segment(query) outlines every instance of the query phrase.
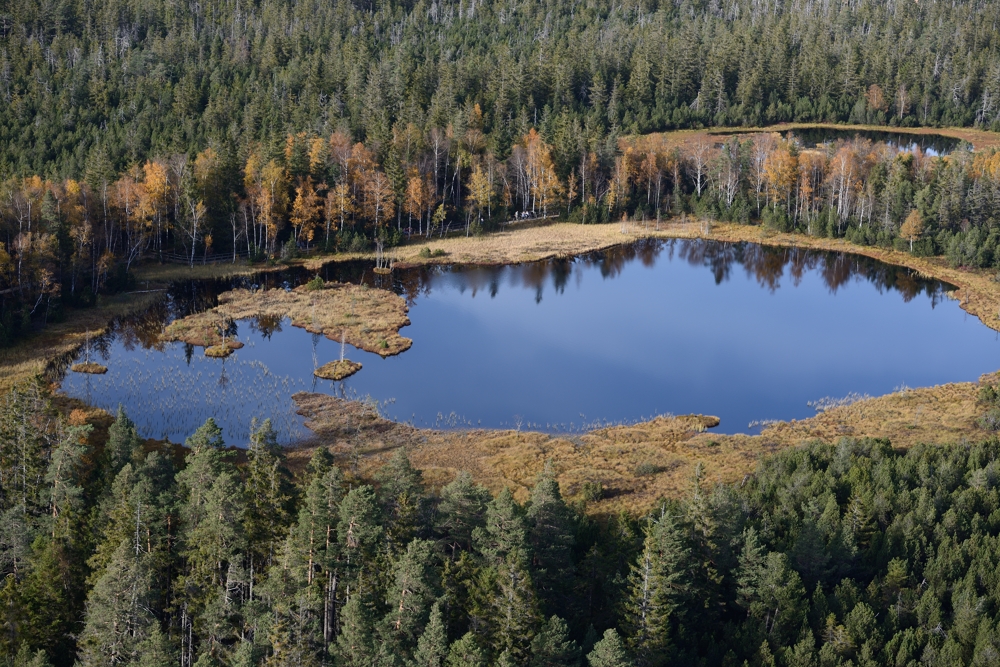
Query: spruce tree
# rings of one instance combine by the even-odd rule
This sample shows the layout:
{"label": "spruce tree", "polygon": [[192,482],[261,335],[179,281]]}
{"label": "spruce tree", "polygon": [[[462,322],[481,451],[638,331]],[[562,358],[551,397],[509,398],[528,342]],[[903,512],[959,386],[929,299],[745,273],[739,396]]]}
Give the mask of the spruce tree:
{"label": "spruce tree", "polygon": [[509,555],[513,554],[515,558],[526,563],[528,558],[527,545],[527,530],[522,511],[508,488],[504,488],[487,506],[485,524],[473,531],[473,540],[477,551],[483,555],[489,564],[498,565],[506,561]]}
{"label": "spruce tree", "polygon": [[383,540],[382,514],[373,488],[367,484],[351,490],[339,504],[339,520],[337,526],[337,534],[345,560],[345,568],[353,581],[363,569],[373,571]]}
{"label": "spruce tree", "polygon": [[592,652],[587,655],[587,662],[590,667],[632,667],[634,663],[629,658],[624,645],[616,630],[612,628],[605,631],[601,640],[596,643]]}
{"label": "spruce tree", "polygon": [[379,485],[379,495],[384,507],[385,525],[389,539],[394,551],[403,550],[415,535],[425,498],[421,471],[413,467],[404,449],[398,448],[388,462],[378,470],[375,477]]}
{"label": "spruce tree", "polygon": [[495,664],[495,667],[519,667],[519,663],[511,653],[509,650],[504,650],[498,657]]}
{"label": "spruce tree", "polygon": [[[184,646],[185,660],[190,660],[197,650],[198,660],[217,660],[224,649],[223,643],[236,637],[240,605],[249,599],[252,580],[243,564],[247,548],[243,526],[245,511],[244,488],[230,454],[223,451],[221,431],[211,418],[186,441],[192,451],[186,458],[186,467],[176,475],[181,501],[179,511],[181,520],[179,552],[183,560],[182,572],[175,581],[175,588],[181,610],[182,625],[191,624],[198,643]],[[189,627],[181,627],[184,633],[190,633]]]}
{"label": "spruce tree", "polygon": [[337,659],[337,665],[345,667],[371,667],[376,651],[374,636],[374,619],[372,615],[370,602],[364,599],[363,593],[355,593],[349,599],[342,609],[341,618],[341,631],[337,639],[336,647],[333,651]]}
{"label": "spruce tree", "polygon": [[294,582],[297,592],[308,591],[309,598],[315,600],[320,618],[321,635],[327,645],[334,640],[338,597],[343,595],[342,577],[341,546],[337,536],[337,525],[339,521],[339,505],[343,497],[343,478],[339,470],[328,463],[324,449],[318,449],[309,468],[312,472],[295,525],[290,530],[281,557],[281,567]]}
{"label": "spruce tree", "polygon": [[533,579],[544,610],[551,614],[558,610],[566,613],[570,595],[574,570],[572,560],[572,550],[574,541],[572,512],[561,497],[558,483],[549,472],[540,476],[533,489],[527,512],[527,520],[530,527],[529,537],[531,548]]}
{"label": "spruce tree", "polygon": [[140,543],[127,539],[121,542],[88,596],[85,625],[79,641],[80,648],[79,663],[82,667],[135,662],[139,656],[142,644],[150,635],[151,628],[158,622],[151,612],[155,605],[149,558]]}
{"label": "spruce tree", "polygon": [[51,534],[53,538],[70,539],[73,528],[73,523],[81,519],[79,515],[84,505],[82,476],[84,463],[88,448],[84,443],[92,427],[88,425],[65,427],[51,455],[45,478],[48,489]]}
{"label": "spruce tree", "polygon": [[105,453],[109,474],[113,477],[123,468],[125,464],[133,460],[141,453],[140,449],[142,442],[137,433],[136,425],[126,414],[123,406],[119,404],[115,420],[108,429],[108,437],[105,446]]}
{"label": "spruce tree", "polygon": [[580,652],[577,643],[569,637],[569,629],[566,622],[554,615],[543,624],[531,644],[531,667],[571,667],[579,664]]}
{"label": "spruce tree", "polygon": [[445,662],[446,667],[484,667],[488,664],[483,650],[480,646],[474,633],[469,632],[454,642],[449,649],[448,656]]}
{"label": "spruce tree", "polygon": [[629,598],[627,604],[627,620],[632,630],[630,640],[640,664],[645,665],[658,664],[664,660],[670,646],[675,626],[675,616],[688,594],[689,549],[673,516],[664,510],[657,519],[650,519],[647,525],[643,549],[629,576]]}
{"label": "spruce tree", "polygon": [[527,662],[529,655],[529,647],[534,636],[539,618],[538,604],[530,574],[517,552],[509,553],[503,562],[487,570],[485,575],[488,586],[485,593],[487,602],[485,622],[490,631],[493,650],[497,653],[507,652],[511,658],[522,664]]}
{"label": "spruce tree", "polygon": [[315,609],[307,595],[300,594],[287,598],[276,598],[271,601],[272,618],[268,635],[271,651],[265,663],[269,667],[318,667],[321,663],[320,656],[326,652],[319,626],[319,619]]}
{"label": "spruce tree", "polygon": [[444,667],[448,652],[447,634],[443,619],[440,602],[435,602],[431,608],[429,619],[418,641],[413,656],[413,663],[415,667]]}
{"label": "spruce tree", "polygon": [[176,647],[172,645],[168,637],[161,630],[157,624],[152,624],[146,637],[138,646],[136,652],[138,657],[135,663],[136,667],[161,667],[178,663],[178,657],[176,651]]}
{"label": "spruce tree", "polygon": [[272,561],[289,522],[289,511],[292,493],[289,475],[281,456],[276,433],[269,418],[258,426],[253,422],[247,456],[245,495],[247,503],[246,524],[246,535],[255,572],[262,573]]}
{"label": "spruce tree", "polygon": [[41,649],[33,652],[30,650],[27,644],[22,644],[14,658],[11,667],[53,667],[45,651]]}

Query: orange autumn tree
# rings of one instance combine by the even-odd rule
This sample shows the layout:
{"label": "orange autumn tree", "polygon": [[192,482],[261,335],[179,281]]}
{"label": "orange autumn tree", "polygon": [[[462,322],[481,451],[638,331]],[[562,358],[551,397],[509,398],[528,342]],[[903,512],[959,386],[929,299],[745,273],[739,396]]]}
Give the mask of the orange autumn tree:
{"label": "orange autumn tree", "polygon": [[321,205],[320,198],[317,194],[316,189],[310,176],[300,179],[295,191],[296,195],[292,207],[290,219],[296,241],[304,238],[308,246],[312,241],[319,221]]}
{"label": "orange autumn tree", "polygon": [[152,217],[152,223],[155,230],[155,247],[157,251],[161,249],[163,234],[169,230],[169,223],[167,215],[168,200],[170,189],[168,170],[164,163],[157,161],[147,161],[143,167],[145,188]]}
{"label": "orange autumn tree", "polygon": [[425,179],[421,177],[419,173],[416,169],[412,169],[408,178],[404,206],[411,223],[414,216],[418,218],[418,233],[422,233],[423,227],[423,214],[425,209],[427,209],[430,200],[428,184]]}
{"label": "orange autumn tree", "polygon": [[152,208],[149,196],[142,178],[143,173],[140,168],[134,167],[112,184],[111,192],[113,205],[119,212],[125,239],[125,253],[126,269],[139,258],[148,238],[151,225]]}
{"label": "orange autumn tree", "polygon": [[900,229],[900,236],[909,241],[910,252],[913,252],[913,242],[923,234],[923,222],[922,217],[919,211],[915,209],[911,210]]}
{"label": "orange autumn tree", "polygon": [[786,142],[781,142],[767,157],[764,163],[764,172],[769,191],[775,210],[778,203],[784,203],[787,208],[791,201],[792,190],[796,182],[798,173],[797,159]]}
{"label": "orange autumn tree", "polygon": [[491,214],[492,192],[492,185],[487,175],[479,164],[476,164],[470,176],[467,184],[469,200],[475,205],[480,218],[485,210],[488,218]]}
{"label": "orange autumn tree", "polygon": [[287,174],[284,168],[274,160],[270,161],[260,169],[260,183],[259,202],[260,220],[266,231],[266,243],[269,253],[274,253],[278,234],[284,225],[284,215],[287,205]]}

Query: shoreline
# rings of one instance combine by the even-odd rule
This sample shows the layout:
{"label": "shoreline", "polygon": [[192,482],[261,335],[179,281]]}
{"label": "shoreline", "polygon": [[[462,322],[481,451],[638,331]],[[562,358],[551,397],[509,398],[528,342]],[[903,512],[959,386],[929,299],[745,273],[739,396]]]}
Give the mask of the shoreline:
{"label": "shoreline", "polygon": [[[590,504],[600,513],[647,506],[660,497],[687,493],[696,463],[704,464],[706,482],[732,482],[749,473],[760,455],[815,440],[834,443],[842,437],[889,437],[896,448],[906,448],[920,442],[953,443],[991,438],[993,434],[978,427],[978,382],[958,382],[869,398],[800,420],[770,424],[759,434],[711,434],[712,418],[697,416],[660,417],[637,424],[600,429],[575,436],[500,430],[435,431],[392,422],[378,424],[376,439],[361,457],[365,467],[399,445],[414,450],[414,464],[428,468],[431,479],[446,483],[457,469],[469,469],[486,484],[524,489],[550,458],[568,495],[583,498],[599,484],[605,490]],[[763,227],[675,218],[655,229],[654,222],[631,221],[599,225],[553,222],[510,229],[482,237],[453,237],[409,244],[395,249],[397,267],[451,264],[486,265],[523,263],[599,251],[645,239],[678,239],[752,243],[855,254],[905,268],[952,285],[962,308],[990,328],[1000,332],[1000,283],[986,272],[951,268],[943,258],[921,258],[890,249],[857,246],[842,240],[774,232]],[[71,355],[83,342],[83,331],[72,332],[72,322],[61,324],[27,343],[34,348],[34,363],[17,367],[22,376],[37,374]],[[91,336],[99,334],[93,323],[100,316],[111,318],[148,306],[153,293],[138,298],[129,294],[108,302],[116,307],[84,312],[78,324],[88,324]],[[322,443],[344,448],[340,436],[323,443],[331,431],[323,419],[310,418],[310,424],[320,424],[312,438],[288,450],[292,460]],[[364,259],[356,255],[334,255],[296,261],[308,269],[332,262]],[[203,267],[198,273],[226,274],[233,268],[250,272],[269,267],[225,267]],[[344,414],[324,402],[314,414]],[[424,246],[447,254],[429,258],[419,256]],[[18,378],[6,372],[7,387]],[[37,344],[42,338],[59,344]]]}

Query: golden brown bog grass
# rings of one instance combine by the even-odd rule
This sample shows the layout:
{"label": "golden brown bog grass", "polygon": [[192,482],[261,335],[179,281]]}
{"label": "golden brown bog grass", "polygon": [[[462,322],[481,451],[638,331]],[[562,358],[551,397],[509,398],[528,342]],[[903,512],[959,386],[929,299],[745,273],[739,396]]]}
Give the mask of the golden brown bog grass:
{"label": "golden brown bog grass", "polygon": [[[567,435],[507,430],[429,430],[383,419],[372,406],[321,394],[301,393],[292,396],[315,437],[289,453],[294,464],[303,467],[315,446],[328,446],[343,463],[362,476],[381,464],[395,448],[403,447],[433,485],[444,485],[463,469],[493,491],[509,486],[522,499],[548,462],[567,497],[581,499],[591,494],[588,511],[604,514],[621,510],[646,511],[661,498],[682,496],[690,491],[696,466],[701,465],[705,483],[735,483],[751,472],[759,456],[814,441],[835,443],[844,437],[889,438],[897,449],[921,443],[943,444],[986,440],[994,435],[978,426],[977,420],[984,407],[978,403],[979,383],[960,383],[907,390],[834,408],[807,419],[768,425],[760,435],[720,435],[707,430],[719,424],[718,418],[698,415],[658,417],[650,421]],[[996,383],[993,374],[980,380]],[[602,490],[594,500],[594,488]]]}

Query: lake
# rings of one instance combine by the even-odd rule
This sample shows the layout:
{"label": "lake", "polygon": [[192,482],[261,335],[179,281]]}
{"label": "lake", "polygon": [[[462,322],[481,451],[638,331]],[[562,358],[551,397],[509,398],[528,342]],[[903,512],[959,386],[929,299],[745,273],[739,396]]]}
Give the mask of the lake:
{"label": "lake", "polygon": [[206,417],[215,416],[230,443],[245,445],[251,418],[271,418],[287,443],[308,434],[290,396],[298,391],[318,391],[377,402],[385,417],[433,428],[488,427],[574,432],[610,423],[633,422],[661,414],[703,413],[721,417],[720,433],[751,432],[750,424],[772,419],[800,419],[816,413],[810,402],[856,394],[881,395],[900,388],[973,380],[1000,367],[998,336],[947,296],[948,286],[860,256],[702,241],[646,241],[577,257],[502,267],[424,267],[377,277],[368,263],[331,264],[321,270],[325,279],[359,281],[393,289],[409,301],[411,325],[400,332],[414,341],[409,351],[387,359],[349,347],[346,356],[365,365],[358,374],[339,383],[313,378],[313,369],[340,356],[340,344],[282,322],[237,322],[237,334],[246,346],[227,359],[213,359],[183,343],[158,343],[155,336],[172,318],[212,306],[221,291],[247,285],[294,286],[313,275],[300,269],[225,281],[194,281],[176,284],[160,303],[142,315],[117,321],[109,333],[93,342],[90,357],[108,366],[106,376],[65,373],[61,390],[111,411],[121,402],[144,436],[182,442]]}

